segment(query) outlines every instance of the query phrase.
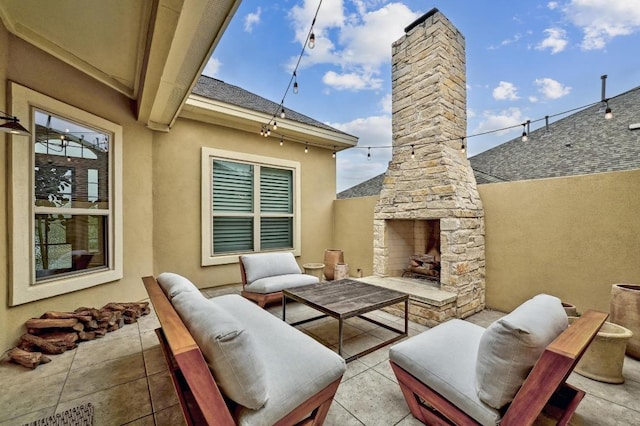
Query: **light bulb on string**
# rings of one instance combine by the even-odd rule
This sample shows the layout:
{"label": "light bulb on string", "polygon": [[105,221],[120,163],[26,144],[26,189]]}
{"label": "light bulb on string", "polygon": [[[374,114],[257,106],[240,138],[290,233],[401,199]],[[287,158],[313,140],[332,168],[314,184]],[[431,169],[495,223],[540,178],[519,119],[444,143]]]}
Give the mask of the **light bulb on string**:
{"label": "light bulb on string", "polygon": [[523,128],[522,139],[521,137],[522,142],[526,142],[528,139],[527,130],[526,132],[526,127],[527,123],[522,123]]}
{"label": "light bulb on string", "polygon": [[415,159],[415,156],[414,145],[411,145],[411,159]]}
{"label": "light bulb on string", "polygon": [[264,136],[264,126],[262,126],[260,131],[260,135],[263,136]]}
{"label": "light bulb on string", "polygon": [[308,143],[305,143],[305,149],[304,151],[306,155],[309,151],[308,147]]}
{"label": "light bulb on string", "polygon": [[274,119],[273,129],[274,131],[277,130],[277,123]]}
{"label": "light bulb on string", "polygon": [[284,107],[281,108],[280,116],[283,120],[286,116]]}
{"label": "light bulb on string", "polygon": [[371,160],[371,147],[368,147],[367,160]]}
{"label": "light bulb on string", "polygon": [[336,148],[335,146],[333,147],[332,158],[335,159],[336,157]]}
{"label": "light bulb on string", "polygon": [[283,146],[284,142],[283,138],[281,137],[279,144],[281,146]]}
{"label": "light bulb on string", "polygon": [[298,94],[299,89],[297,79],[297,75],[295,71],[294,70],[293,77],[294,77],[293,92],[294,94]]}
{"label": "light bulb on string", "polygon": [[271,131],[267,125],[267,130],[265,134],[265,138],[266,137],[270,136],[271,132]]}
{"label": "light bulb on string", "polygon": [[465,153],[466,151],[465,140],[464,142],[465,138],[463,136],[461,139],[461,144],[460,151],[461,153]]}
{"label": "light bulb on string", "polygon": [[607,99],[606,104],[606,106],[604,118],[607,120],[609,120],[613,118],[612,110],[609,105]]}
{"label": "light bulb on string", "polygon": [[312,31],[309,37],[307,45],[310,48],[308,49],[313,49],[315,46],[315,36],[313,32]]}

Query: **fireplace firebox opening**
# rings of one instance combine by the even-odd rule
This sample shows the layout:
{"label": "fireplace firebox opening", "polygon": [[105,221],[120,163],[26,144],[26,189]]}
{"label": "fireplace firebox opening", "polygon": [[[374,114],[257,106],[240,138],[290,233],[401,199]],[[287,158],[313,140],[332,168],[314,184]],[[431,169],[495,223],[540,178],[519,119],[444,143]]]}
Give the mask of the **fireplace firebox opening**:
{"label": "fireplace firebox opening", "polygon": [[400,276],[426,279],[438,282],[440,277],[441,250],[440,245],[440,219],[407,220],[403,219],[392,219],[386,221],[386,246],[388,251],[387,268],[388,276]]}

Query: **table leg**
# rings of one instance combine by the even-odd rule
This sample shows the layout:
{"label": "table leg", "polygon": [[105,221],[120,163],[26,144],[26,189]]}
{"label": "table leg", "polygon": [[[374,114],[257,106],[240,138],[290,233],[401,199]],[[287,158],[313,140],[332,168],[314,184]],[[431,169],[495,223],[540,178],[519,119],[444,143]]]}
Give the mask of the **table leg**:
{"label": "table leg", "polygon": [[282,299],[282,319],[285,323],[286,321],[286,297],[283,292]]}
{"label": "table leg", "polygon": [[341,357],[342,355],[343,333],[343,319],[341,316],[339,319],[339,342],[338,353]]}

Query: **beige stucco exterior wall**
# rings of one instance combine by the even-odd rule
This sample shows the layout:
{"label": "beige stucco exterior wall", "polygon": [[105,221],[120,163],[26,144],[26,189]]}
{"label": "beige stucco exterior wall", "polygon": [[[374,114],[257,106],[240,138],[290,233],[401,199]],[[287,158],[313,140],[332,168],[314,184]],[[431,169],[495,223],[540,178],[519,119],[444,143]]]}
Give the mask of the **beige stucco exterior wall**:
{"label": "beige stucco exterior wall", "polygon": [[486,241],[486,300],[489,307],[508,312],[531,296],[541,292],[553,294],[577,306],[579,312],[592,308],[608,312],[611,285],[620,282],[640,283],[640,221],[637,216],[640,209],[640,170],[570,177],[484,185],[478,186],[485,209]]}
{"label": "beige stucco exterior wall", "polygon": [[346,262],[349,266],[350,276],[358,276],[358,269],[362,270],[363,277],[373,275],[373,230],[374,209],[379,196],[335,200],[335,227],[334,240],[335,248],[343,250]]}
{"label": "beige stucco exterior wall", "polygon": [[[640,170],[569,177],[483,185],[478,187],[485,210],[486,242],[486,303],[489,308],[508,312],[530,297],[541,292],[552,294],[577,306],[579,313],[591,308],[608,312],[611,286],[614,282],[640,283],[640,221],[637,216],[640,209]],[[335,245],[344,250],[347,263],[363,269],[366,276],[372,272],[373,231],[371,226],[376,196],[336,201]]]}
{"label": "beige stucco exterior wall", "polygon": [[131,101],[113,90],[99,83],[40,50],[7,33],[6,29],[0,24],[0,110],[8,110],[6,92],[7,80],[11,80],[44,94],[112,121],[122,126],[124,138],[123,149],[123,222],[124,278],[119,281],[102,285],[88,289],[14,307],[8,307],[8,285],[7,186],[6,166],[7,147],[4,134],[0,134],[0,189],[0,282],[2,286],[0,293],[0,347],[3,351],[13,346],[24,329],[24,321],[50,310],[72,310],[80,306],[91,306],[100,307],[111,301],[134,301],[143,299],[147,296],[139,277],[153,273],[152,228],[153,213],[152,208],[152,132],[135,121]]}
{"label": "beige stucco exterior wall", "polygon": [[156,134],[153,146],[154,168],[154,248],[156,273],[170,271],[186,276],[201,288],[241,282],[238,263],[201,267],[201,147],[207,147],[295,161],[301,164],[301,256],[297,259],[299,264],[322,261],[324,250],[332,245],[332,210],[336,192],[335,175],[335,161],[331,156],[331,150],[310,146],[306,155],[303,144],[286,141],[281,147],[277,138],[263,138],[258,132],[252,133],[186,119],[179,119],[169,134]]}

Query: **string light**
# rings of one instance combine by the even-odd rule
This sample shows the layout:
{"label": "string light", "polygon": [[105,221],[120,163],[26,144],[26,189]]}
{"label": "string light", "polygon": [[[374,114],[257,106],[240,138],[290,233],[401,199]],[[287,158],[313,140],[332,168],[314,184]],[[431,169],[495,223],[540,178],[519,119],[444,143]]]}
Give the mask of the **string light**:
{"label": "string light", "polygon": [[605,101],[606,105],[606,106],[604,118],[607,120],[609,120],[613,118],[612,110],[611,109],[608,103],[608,99]]}
{"label": "string light", "polygon": [[527,124],[528,123],[522,123],[523,129],[522,137],[521,138],[522,142],[526,142],[528,140],[528,136],[526,128]]}
{"label": "string light", "polygon": [[281,146],[283,146],[284,142],[284,139],[281,137],[279,144]]}
{"label": "string light", "polygon": [[368,147],[368,151],[367,158],[369,160],[371,160],[371,147]]}
{"label": "string light", "polygon": [[308,143],[305,143],[305,149],[304,151],[306,155],[309,151],[308,147]]}
{"label": "string light", "polygon": [[465,142],[464,143],[465,138],[463,136],[461,139],[461,144],[460,151],[461,153],[465,153],[466,149]]}
{"label": "string light", "polygon": [[336,157],[336,148],[337,147],[333,146],[332,158],[335,159]]}
{"label": "string light", "polygon": [[411,159],[415,159],[415,154],[414,145],[411,145]]}
{"label": "string light", "polygon": [[281,101],[278,107],[267,124],[268,128],[273,120],[273,124],[274,132],[277,128],[275,118],[279,112],[281,119],[286,119],[284,104],[285,99],[291,87],[294,94],[298,94],[299,90],[299,85],[297,81],[297,72],[304,54],[306,48],[313,49],[315,46],[315,36],[313,29],[320,9],[322,4],[323,0],[319,0],[318,5],[313,18],[312,23],[307,34],[306,42],[302,44],[302,48],[288,84]]}
{"label": "string light", "polygon": [[274,119],[273,129],[274,131],[277,130],[277,123]]}

